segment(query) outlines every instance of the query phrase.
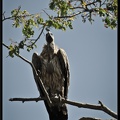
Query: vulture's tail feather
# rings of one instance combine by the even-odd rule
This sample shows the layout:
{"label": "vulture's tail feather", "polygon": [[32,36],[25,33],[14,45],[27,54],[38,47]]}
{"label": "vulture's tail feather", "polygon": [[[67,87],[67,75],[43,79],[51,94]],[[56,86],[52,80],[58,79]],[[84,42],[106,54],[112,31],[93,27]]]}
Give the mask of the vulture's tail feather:
{"label": "vulture's tail feather", "polygon": [[67,107],[64,103],[62,106],[55,106],[49,107],[47,103],[45,102],[47,101],[44,101],[47,111],[49,115],[49,120],[68,120],[68,116]]}

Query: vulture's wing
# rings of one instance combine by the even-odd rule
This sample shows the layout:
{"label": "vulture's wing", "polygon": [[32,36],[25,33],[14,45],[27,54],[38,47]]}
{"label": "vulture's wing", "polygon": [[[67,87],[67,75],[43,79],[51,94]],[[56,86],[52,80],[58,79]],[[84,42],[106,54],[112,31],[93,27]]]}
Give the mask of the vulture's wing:
{"label": "vulture's wing", "polygon": [[[33,53],[32,58],[32,62],[34,66],[37,71],[37,72],[39,75],[40,78],[41,66],[41,61],[40,57],[37,53]],[[33,73],[35,81],[37,85],[38,90],[41,96],[43,95],[41,94],[43,94],[40,86],[38,82],[39,79],[37,78],[35,73],[33,69]]]}
{"label": "vulture's wing", "polygon": [[63,49],[59,49],[57,53],[58,58],[60,63],[61,69],[65,80],[64,83],[64,96],[67,100],[68,89],[70,78],[69,64],[68,58],[66,53]]}

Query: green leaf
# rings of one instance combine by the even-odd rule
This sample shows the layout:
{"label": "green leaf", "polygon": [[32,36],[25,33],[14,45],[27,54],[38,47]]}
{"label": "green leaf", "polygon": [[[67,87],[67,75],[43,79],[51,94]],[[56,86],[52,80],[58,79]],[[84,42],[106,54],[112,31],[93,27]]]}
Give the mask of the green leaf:
{"label": "green leaf", "polygon": [[110,20],[107,16],[105,19],[105,23],[108,25],[110,25]]}
{"label": "green leaf", "polygon": [[66,28],[63,26],[61,29],[64,31],[66,31]]}
{"label": "green leaf", "polygon": [[101,16],[105,16],[106,12],[106,10],[102,9],[101,7],[99,10],[99,15]]}
{"label": "green leaf", "polygon": [[23,29],[22,28],[22,33],[28,38],[30,38],[33,34],[34,36],[34,31],[32,27],[29,26],[31,25],[25,25]]}
{"label": "green leaf", "polygon": [[37,23],[40,24],[42,24],[44,22],[43,18],[39,17],[37,19]]}
{"label": "green leaf", "polygon": [[17,46],[14,47],[14,52],[15,54],[19,54],[19,47]]}
{"label": "green leaf", "polygon": [[20,27],[20,25],[19,21],[20,23],[19,19],[16,19],[13,23],[12,25],[16,28]]}
{"label": "green leaf", "polygon": [[46,23],[48,27],[49,27],[53,26],[54,22],[53,20],[46,20]]}
{"label": "green leaf", "polygon": [[11,45],[9,47],[10,52],[11,51],[15,48]]}
{"label": "green leaf", "polygon": [[12,51],[9,51],[9,56],[13,58],[15,56],[13,55],[14,53],[13,49]]}
{"label": "green leaf", "polygon": [[15,9],[11,11],[11,15],[14,16],[16,15],[17,11],[17,9]]}
{"label": "green leaf", "polygon": [[55,9],[55,2],[54,1],[50,3],[49,6],[50,9],[53,10]]}
{"label": "green leaf", "polygon": [[19,44],[19,48],[24,49],[24,41],[21,41]]}
{"label": "green leaf", "polygon": [[31,49],[32,51],[33,47],[29,46],[31,47],[27,47],[27,51],[30,52]]}
{"label": "green leaf", "polygon": [[69,24],[69,28],[72,29],[73,29],[72,24]]}

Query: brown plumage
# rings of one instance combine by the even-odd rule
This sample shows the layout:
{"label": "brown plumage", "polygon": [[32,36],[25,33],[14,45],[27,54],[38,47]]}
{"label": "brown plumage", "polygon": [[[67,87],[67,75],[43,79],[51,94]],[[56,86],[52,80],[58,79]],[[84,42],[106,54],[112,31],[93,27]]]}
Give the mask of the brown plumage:
{"label": "brown plumage", "polygon": [[[43,49],[40,55],[37,55],[37,53],[34,53],[32,57],[32,62],[34,65],[39,74],[40,77],[48,93],[50,98],[53,98],[61,96],[62,97],[66,99],[67,99],[68,92],[69,80],[70,78],[69,65],[67,56],[64,50],[60,48],[57,47],[54,42],[54,37],[52,33],[50,32],[49,31],[46,35],[46,39],[47,43],[48,44],[44,45]],[[52,120],[67,120],[68,118],[68,116],[66,104],[59,104],[58,102],[52,101],[53,102],[53,106],[51,107],[49,107],[45,100],[44,102],[49,115],[49,119]],[[44,95],[38,83],[36,83],[41,97],[44,97]],[[34,78],[37,79],[35,76],[34,72]]]}

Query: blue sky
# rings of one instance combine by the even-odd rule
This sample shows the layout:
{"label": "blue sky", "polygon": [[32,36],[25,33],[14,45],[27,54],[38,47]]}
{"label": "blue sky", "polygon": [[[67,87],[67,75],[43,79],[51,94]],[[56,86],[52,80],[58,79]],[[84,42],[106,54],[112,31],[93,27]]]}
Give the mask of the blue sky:
{"label": "blue sky", "polygon": [[[105,105],[115,112],[117,112],[117,30],[112,30],[109,28],[105,28],[102,22],[101,18],[97,17],[96,16],[95,21],[92,25],[88,22],[82,24],[81,17],[78,17],[74,22],[73,26],[74,28],[73,30],[69,30],[69,29],[65,32],[59,30],[51,29],[51,32],[53,32],[55,38],[55,42],[57,45],[65,50],[68,56],[70,65],[70,71],[71,75],[70,80],[70,84],[68,96],[68,99],[79,102],[95,104],[98,104],[98,100],[102,101]],[[14,58],[6,57],[8,54],[8,50],[3,46],[3,120],[48,120],[48,115],[44,106],[43,102],[24,102],[26,103],[18,102],[10,102],[8,98],[19,97],[38,97],[39,93],[38,93],[36,85],[34,81],[32,70],[29,64],[25,63],[24,61],[19,58],[15,57]],[[21,5],[21,10],[26,10],[30,13],[37,13],[41,12],[43,8],[48,8],[49,1],[43,1],[37,0],[31,1],[9,0],[10,1],[4,0],[3,3],[3,9],[6,13],[5,12],[6,17],[10,16],[10,12],[14,9]],[[111,117],[105,113],[101,111],[97,111],[88,109],[79,108],[72,106],[68,105],[69,120],[77,120],[82,117],[94,117],[106,119]],[[21,28],[16,29],[12,27],[12,21],[6,20],[3,24],[3,42],[8,45],[10,44],[9,38],[13,40],[18,42],[24,38],[21,32]],[[30,52],[28,52],[21,50],[21,55],[31,61],[32,56],[33,52],[38,51],[36,52],[41,53],[42,47],[45,43],[45,37],[43,34],[37,43],[38,47]],[[40,31],[35,30],[35,39]],[[47,16],[43,14],[43,17],[46,18]],[[46,31],[43,32],[46,34]]]}

